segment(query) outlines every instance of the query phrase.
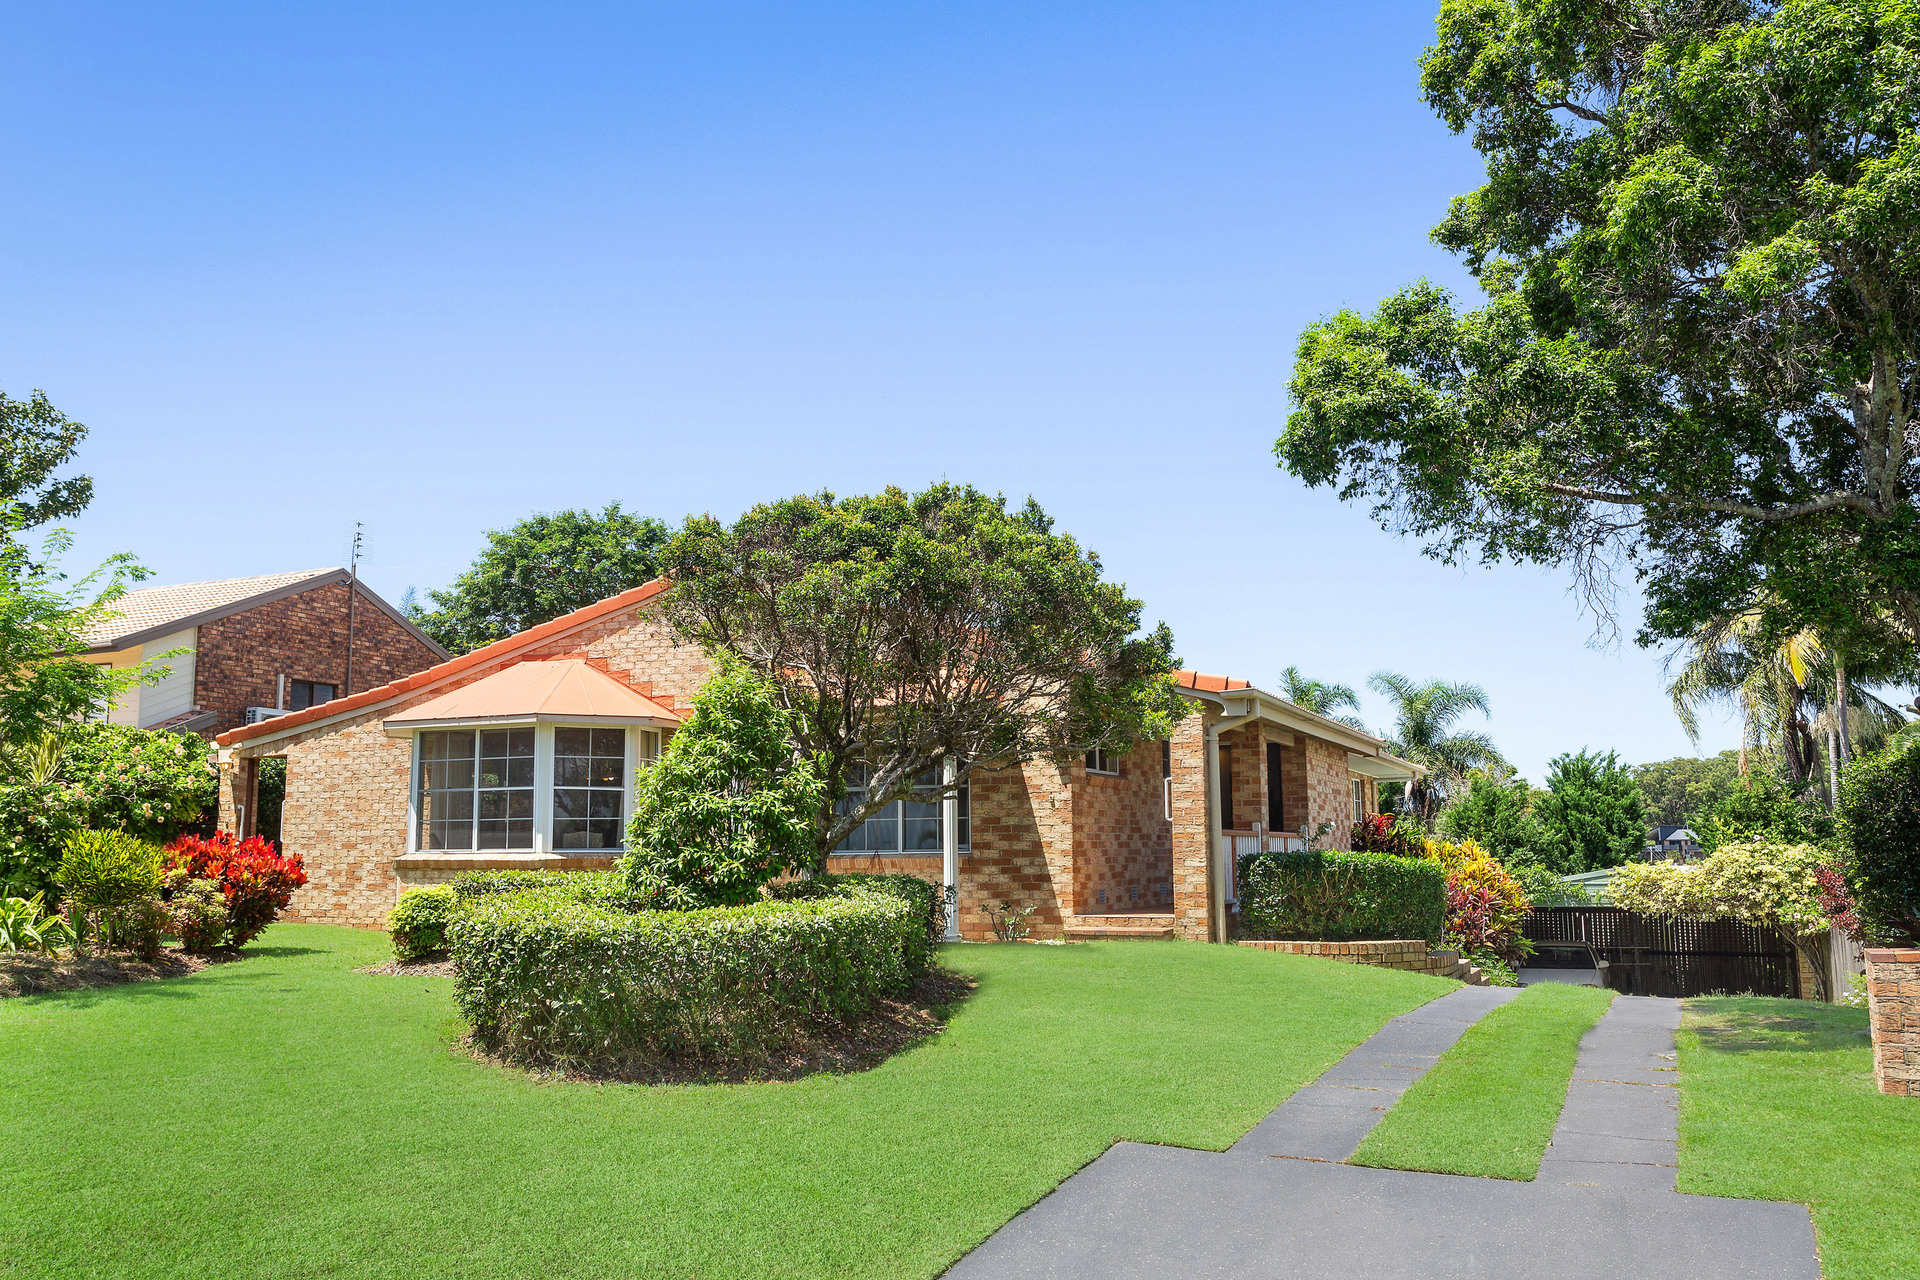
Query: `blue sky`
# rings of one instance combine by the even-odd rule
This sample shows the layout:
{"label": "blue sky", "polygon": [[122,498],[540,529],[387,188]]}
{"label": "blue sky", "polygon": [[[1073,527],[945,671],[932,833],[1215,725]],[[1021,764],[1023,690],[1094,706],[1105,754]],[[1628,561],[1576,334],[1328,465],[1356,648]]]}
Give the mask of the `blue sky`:
{"label": "blue sky", "polygon": [[[1665,703],[1657,654],[1589,644],[1594,629],[1555,570],[1446,568],[1273,465],[1293,345],[1303,325],[1342,306],[1366,307],[1422,274],[1465,290],[1469,278],[1425,239],[1449,198],[1478,184],[1478,157],[1418,102],[1416,58],[1431,36],[1435,3],[1133,5],[1106,4],[546,6],[9,5],[0,131],[11,198],[0,209],[0,390],[41,389],[93,430],[83,456],[98,496],[77,527],[76,563],[131,549],[168,583],[342,563],[354,521],[366,523],[366,579],[390,599],[451,580],[494,528],[534,511],[609,503],[672,519],[826,487],[846,494],[947,478],[1040,501],[1173,629],[1189,664],[1269,683],[1286,664],[1359,686],[1377,668],[1484,684],[1496,741],[1536,783],[1553,753],[1593,745],[1641,762],[1691,750]],[[1710,719],[1702,747],[1733,746],[1735,727]]]}

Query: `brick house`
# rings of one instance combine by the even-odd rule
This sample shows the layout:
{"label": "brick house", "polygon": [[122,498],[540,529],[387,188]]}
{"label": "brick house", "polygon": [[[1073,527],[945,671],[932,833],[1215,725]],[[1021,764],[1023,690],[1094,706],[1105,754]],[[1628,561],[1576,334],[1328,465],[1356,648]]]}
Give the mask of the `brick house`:
{"label": "brick house", "polygon": [[[383,686],[220,735],[222,826],[252,814],[257,761],[278,755],[287,761],[281,832],[287,850],[303,855],[310,883],[293,897],[289,919],[379,927],[404,887],[442,882],[462,870],[492,868],[602,869],[618,858],[634,774],[681,722],[710,665],[699,649],[676,644],[653,603],[667,584],[654,582]],[[1378,782],[1411,779],[1417,768],[1388,754],[1380,740],[1237,680],[1186,672],[1179,679],[1194,708],[1170,741],[1142,743],[1123,755],[1039,760],[1001,771],[976,771],[961,795],[938,805],[898,801],[859,828],[829,860],[833,871],[905,872],[957,886],[959,934],[987,939],[1001,904],[1036,908],[1027,920],[1035,937],[1124,935],[1223,939],[1232,926],[1234,856],[1259,848],[1298,847],[1301,829],[1330,824],[1329,843],[1342,847],[1355,816],[1376,809]]]}
{"label": "brick house", "polygon": [[354,583],[347,569],[334,568],[130,590],[115,604],[116,616],[87,633],[89,660],[118,667],[133,667],[176,649],[187,652],[162,661],[168,673],[158,684],[132,689],[110,710],[110,722],[212,736],[273,712],[302,710],[360,689],[383,685],[448,659],[447,652],[363,584]]}

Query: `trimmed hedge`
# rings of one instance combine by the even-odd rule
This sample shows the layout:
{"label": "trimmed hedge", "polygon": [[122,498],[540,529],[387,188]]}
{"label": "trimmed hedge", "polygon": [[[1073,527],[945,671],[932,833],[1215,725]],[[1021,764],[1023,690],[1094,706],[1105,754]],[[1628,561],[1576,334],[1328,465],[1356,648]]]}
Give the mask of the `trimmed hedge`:
{"label": "trimmed hedge", "polygon": [[844,874],[825,874],[773,884],[766,887],[768,897],[775,900],[802,901],[875,892],[891,895],[907,902],[924,927],[907,937],[905,961],[909,976],[916,979],[930,967],[935,947],[945,938],[946,922],[940,889],[920,877],[907,874],[848,873]]}
{"label": "trimmed hedge", "polygon": [[1436,862],[1383,854],[1327,852],[1260,854],[1244,859],[1240,871],[1240,905],[1245,930],[1250,938],[1337,941],[1419,938],[1435,944],[1442,938],[1448,907],[1446,875]]}
{"label": "trimmed hedge", "polygon": [[579,894],[546,889],[473,897],[446,931],[456,967],[455,999],[483,1047],[514,1059],[538,1062],[614,1062],[637,1057],[668,1056],[753,1061],[814,1025],[860,1012],[877,997],[907,984],[905,955],[924,923],[903,898],[878,892],[680,912],[631,912],[580,900]]}
{"label": "trimmed hedge", "polygon": [[556,894],[569,900],[626,911],[646,910],[653,905],[633,892],[622,874],[612,871],[583,872],[490,870],[459,873],[446,884],[464,906],[492,896],[539,892]]}

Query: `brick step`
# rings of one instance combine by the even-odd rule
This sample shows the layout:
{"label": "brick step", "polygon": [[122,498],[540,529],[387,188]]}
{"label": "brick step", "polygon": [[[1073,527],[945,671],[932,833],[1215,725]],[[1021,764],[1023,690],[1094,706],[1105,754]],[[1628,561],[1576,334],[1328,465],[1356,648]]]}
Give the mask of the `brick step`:
{"label": "brick step", "polygon": [[1116,938],[1171,939],[1175,936],[1174,926],[1111,926],[1069,925],[1064,928],[1065,935],[1071,939]]}

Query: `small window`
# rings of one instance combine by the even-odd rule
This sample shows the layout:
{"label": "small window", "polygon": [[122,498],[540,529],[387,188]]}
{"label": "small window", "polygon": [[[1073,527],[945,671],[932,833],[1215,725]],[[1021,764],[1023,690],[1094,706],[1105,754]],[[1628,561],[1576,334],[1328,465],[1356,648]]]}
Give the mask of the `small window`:
{"label": "small window", "polygon": [[289,710],[296,711],[302,710],[332,701],[336,696],[336,686],[332,684],[302,680],[289,681]]}
{"label": "small window", "polygon": [[[936,797],[922,800],[909,797],[893,801],[850,833],[833,852],[846,853],[940,852],[943,848],[941,801]],[[857,764],[849,769],[846,794],[840,803],[839,812],[849,812],[865,802],[868,769]],[[970,850],[970,785],[963,784],[956,795],[956,846],[963,852]],[[939,787],[938,773],[930,770],[915,779],[919,788],[933,789]]]}
{"label": "small window", "polygon": [[1366,814],[1366,792],[1364,780],[1356,777],[1351,780],[1352,792],[1352,821],[1357,824],[1365,820]]}
{"label": "small window", "polygon": [[556,728],[554,734],[553,846],[556,850],[573,849],[613,850],[623,848],[622,820],[625,791],[625,731],[618,728]]}
{"label": "small window", "polygon": [[1118,776],[1120,772],[1118,754],[1103,748],[1097,748],[1086,753],[1086,767],[1089,773]]}

